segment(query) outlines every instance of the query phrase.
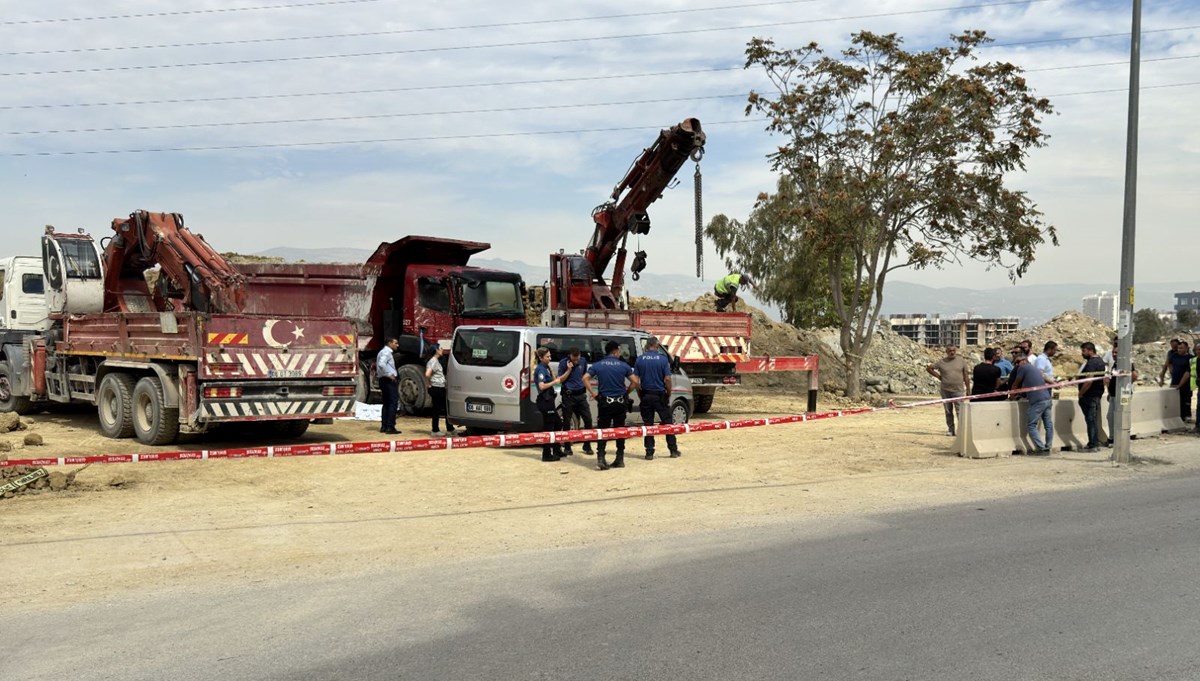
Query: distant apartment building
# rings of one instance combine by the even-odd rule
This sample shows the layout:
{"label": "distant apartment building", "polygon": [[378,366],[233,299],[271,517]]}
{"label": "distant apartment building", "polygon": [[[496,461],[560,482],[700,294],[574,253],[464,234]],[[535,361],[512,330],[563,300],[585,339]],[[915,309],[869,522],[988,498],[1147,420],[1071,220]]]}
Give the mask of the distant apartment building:
{"label": "distant apartment building", "polygon": [[1098,294],[1086,296],[1082,299],[1082,312],[1115,330],[1118,320],[1119,307],[1116,294],[1102,291]]}
{"label": "distant apartment building", "polygon": [[986,318],[962,313],[943,318],[938,314],[897,314],[889,315],[888,320],[891,330],[924,346],[937,347],[952,344],[959,346],[972,346],[989,345],[997,338],[1013,333],[1019,328],[1019,318],[1014,316],[1010,317]]}
{"label": "distant apartment building", "polygon": [[1200,292],[1194,291],[1189,292],[1175,293],[1175,305],[1174,309],[1176,313],[1182,310],[1187,309],[1200,312]]}

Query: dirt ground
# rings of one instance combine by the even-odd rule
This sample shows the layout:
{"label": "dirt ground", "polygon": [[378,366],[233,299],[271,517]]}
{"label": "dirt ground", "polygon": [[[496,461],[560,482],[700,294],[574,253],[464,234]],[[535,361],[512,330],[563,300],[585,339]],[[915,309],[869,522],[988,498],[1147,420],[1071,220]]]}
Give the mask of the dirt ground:
{"label": "dirt ground", "polygon": [[[67,491],[0,499],[0,587],[10,609],[34,609],[68,602],[103,601],[134,591],[163,591],[209,584],[246,584],[378,571],[508,552],[619,541],[626,538],[688,533],[844,514],[866,514],[1121,482],[1200,467],[1200,447],[1192,436],[1178,435],[1135,442],[1136,464],[1117,468],[1103,454],[1061,453],[1047,459],[1020,457],[968,461],[952,454],[940,407],[879,413],[808,423],[681,436],[682,458],[644,461],[642,443],[631,440],[626,469],[598,472],[592,458],[580,454],[556,463],[540,463],[538,449],[484,449],[306,458],[193,461],[90,466]],[[0,437],[16,445],[12,457],[131,451],[131,441],[111,441],[96,433],[94,412],[82,410],[32,416],[46,446],[21,449],[17,432]],[[708,419],[739,418],[802,412],[805,399],[743,391],[720,394]],[[313,426],[301,442],[380,440],[377,424],[341,420],[332,426]],[[192,445],[201,448],[268,444],[233,434]],[[408,418],[398,423],[406,436],[422,437],[429,431],[426,419]]]}

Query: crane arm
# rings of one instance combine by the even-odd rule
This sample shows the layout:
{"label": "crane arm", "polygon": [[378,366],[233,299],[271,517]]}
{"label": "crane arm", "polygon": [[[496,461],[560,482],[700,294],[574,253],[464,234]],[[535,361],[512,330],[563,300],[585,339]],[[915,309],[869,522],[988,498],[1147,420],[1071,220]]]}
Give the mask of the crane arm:
{"label": "crane arm", "polygon": [[[112,226],[115,233],[105,249],[105,311],[166,311],[172,309],[189,309],[203,312],[236,313],[244,310],[246,291],[244,276],[236,270],[200,236],[186,229],[182,214],[153,213],[142,210],[133,213],[126,219],[113,219]],[[159,265],[158,285],[151,287],[144,273]]]}
{"label": "crane arm", "polygon": [[[584,254],[597,276],[602,277],[613,257],[629,234],[647,234],[651,225],[647,208],[660,198],[688,158],[699,162],[704,150],[705,136],[698,119],[689,118],[668,129],[661,130],[656,141],[636,159],[620,182],[614,187],[610,200],[593,211],[595,229],[590,243]],[[623,273],[614,271],[614,284],[623,278]]]}

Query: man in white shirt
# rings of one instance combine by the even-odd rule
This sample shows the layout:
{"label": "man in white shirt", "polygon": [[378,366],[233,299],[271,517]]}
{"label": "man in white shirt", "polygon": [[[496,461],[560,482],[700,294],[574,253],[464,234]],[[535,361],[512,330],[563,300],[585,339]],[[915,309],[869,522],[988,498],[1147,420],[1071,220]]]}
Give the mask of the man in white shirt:
{"label": "man in white shirt", "polygon": [[1055,383],[1054,369],[1051,360],[1057,353],[1058,344],[1054,341],[1049,341],[1044,345],[1043,352],[1033,359],[1032,364],[1042,373],[1043,377],[1047,384]]}
{"label": "man in white shirt", "polygon": [[382,395],[381,426],[380,432],[388,434],[397,434],[401,433],[395,427],[395,423],[398,406],[398,375],[394,359],[394,352],[398,347],[398,340],[394,338],[389,338],[376,357],[376,374]]}

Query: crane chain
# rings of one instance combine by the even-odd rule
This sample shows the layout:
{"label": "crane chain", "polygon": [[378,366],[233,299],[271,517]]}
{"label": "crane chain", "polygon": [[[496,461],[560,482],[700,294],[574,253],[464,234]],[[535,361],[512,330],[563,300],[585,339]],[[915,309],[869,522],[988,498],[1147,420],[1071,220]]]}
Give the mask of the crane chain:
{"label": "crane chain", "polygon": [[697,278],[703,278],[703,213],[702,190],[702,178],[699,161],[695,163],[694,182],[695,241],[696,253],[696,274]]}

